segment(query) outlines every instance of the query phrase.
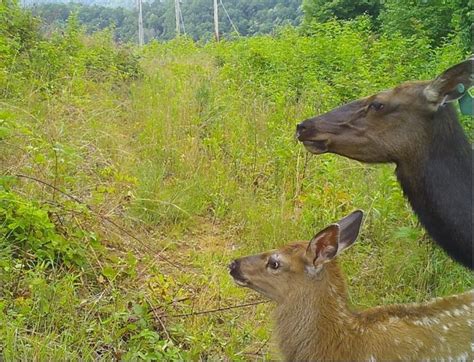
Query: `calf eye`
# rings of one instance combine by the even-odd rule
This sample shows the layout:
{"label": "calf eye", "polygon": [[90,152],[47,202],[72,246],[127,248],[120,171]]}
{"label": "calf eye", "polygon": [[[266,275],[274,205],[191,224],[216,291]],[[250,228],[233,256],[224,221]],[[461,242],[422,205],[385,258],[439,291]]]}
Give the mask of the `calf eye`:
{"label": "calf eye", "polygon": [[378,111],[384,108],[384,104],[383,104],[379,102],[375,101],[369,104],[369,109],[371,109],[377,111]]}
{"label": "calf eye", "polygon": [[279,268],[280,267],[280,263],[276,260],[272,259],[270,259],[267,264],[268,267],[275,270]]}

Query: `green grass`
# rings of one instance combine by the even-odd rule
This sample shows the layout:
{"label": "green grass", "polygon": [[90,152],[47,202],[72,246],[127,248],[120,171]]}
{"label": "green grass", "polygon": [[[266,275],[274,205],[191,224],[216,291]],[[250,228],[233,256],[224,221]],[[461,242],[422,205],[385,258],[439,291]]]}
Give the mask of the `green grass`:
{"label": "green grass", "polygon": [[[43,260],[36,254],[44,249],[40,241],[28,246],[14,239],[18,249],[0,252],[0,357],[6,360],[183,359],[236,360],[269,359],[279,357],[271,339],[271,303],[213,311],[261,299],[254,292],[237,287],[228,275],[227,265],[233,258],[274,248],[295,240],[309,240],[318,230],[359,207],[367,213],[359,241],[340,259],[348,279],[352,305],[361,308],[396,302],[411,302],[460,292],[473,286],[470,272],[450,260],[424,233],[402,195],[391,165],[368,166],[333,155],[312,157],[292,138],[296,123],[317,112],[323,112],[341,103],[407,79],[432,77],[441,65],[453,64],[462,55],[451,45],[435,51],[403,39],[373,39],[364,31],[329,23],[318,39],[304,38],[291,31],[277,38],[263,37],[199,46],[185,39],[147,46],[141,54],[141,77],[118,79],[84,72],[70,78],[54,80],[62,85],[53,91],[41,91],[26,78],[8,80],[10,92],[1,99],[0,159],[3,177],[24,174],[45,181],[49,186],[27,178],[2,178],[4,191],[24,202],[31,214],[39,207],[44,213],[36,227],[72,244],[45,248],[59,258],[76,242],[84,263]],[[98,60],[82,53],[74,56],[87,67]],[[25,217],[12,212],[10,217],[25,223]],[[81,200],[85,207],[51,186]],[[109,52],[101,39],[102,53]]]}

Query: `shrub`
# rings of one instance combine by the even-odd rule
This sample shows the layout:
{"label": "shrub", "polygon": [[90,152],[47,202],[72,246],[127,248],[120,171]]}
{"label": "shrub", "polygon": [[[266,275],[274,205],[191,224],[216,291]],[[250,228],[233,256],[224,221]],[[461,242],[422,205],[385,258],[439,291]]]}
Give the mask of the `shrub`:
{"label": "shrub", "polygon": [[11,257],[23,260],[30,264],[43,263],[52,266],[63,263],[69,266],[83,266],[86,261],[86,234],[76,231],[72,234],[60,231],[52,221],[48,207],[25,199],[15,192],[0,188],[0,235],[4,235],[0,241],[0,248],[9,251]]}

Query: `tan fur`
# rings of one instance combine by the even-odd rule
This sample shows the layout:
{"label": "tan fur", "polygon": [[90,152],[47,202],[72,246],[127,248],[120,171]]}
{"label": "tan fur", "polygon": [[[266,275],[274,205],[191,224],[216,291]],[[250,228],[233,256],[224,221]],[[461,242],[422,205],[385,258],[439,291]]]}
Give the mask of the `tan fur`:
{"label": "tan fur", "polygon": [[[277,302],[275,313],[275,328],[277,341],[281,351],[287,361],[385,361],[408,360],[412,361],[431,360],[450,360],[473,361],[473,349],[474,297],[473,290],[467,293],[433,300],[426,303],[382,306],[359,312],[353,311],[347,306],[347,294],[344,279],[336,261],[332,260],[315,266],[306,243],[299,243],[287,246],[277,251],[265,253],[236,260],[235,271],[231,273],[239,284],[252,288],[268,296]],[[281,265],[278,271],[271,270],[267,264],[270,259],[280,260]]]}

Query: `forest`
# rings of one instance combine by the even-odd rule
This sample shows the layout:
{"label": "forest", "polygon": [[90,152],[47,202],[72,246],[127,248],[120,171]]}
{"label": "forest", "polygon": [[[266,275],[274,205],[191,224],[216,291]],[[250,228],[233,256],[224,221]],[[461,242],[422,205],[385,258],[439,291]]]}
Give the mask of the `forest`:
{"label": "forest", "polygon": [[[221,14],[220,25],[223,35],[231,38],[237,35],[243,36],[268,34],[285,25],[309,24],[313,21],[324,22],[332,19],[351,20],[365,14],[369,17],[372,28],[375,32],[399,33],[405,36],[412,36],[422,33],[438,45],[449,35],[458,32],[466,47],[470,47],[472,24],[472,8],[467,0],[434,0],[430,1],[396,0],[344,0],[331,2],[318,0],[224,0],[218,8]],[[100,2],[64,3],[34,2],[30,4],[32,12],[43,20],[43,29],[49,31],[64,27],[71,13],[76,13],[79,21],[89,33],[112,26],[115,40],[125,42],[137,42],[138,37],[137,16],[137,8],[105,7]],[[154,39],[168,40],[174,38],[176,32],[174,4],[173,0],[157,0],[143,3],[143,11],[145,40],[148,42]],[[185,25],[182,31],[195,40],[209,40],[213,38],[213,17],[212,0],[184,0],[181,5],[182,19]]]}
{"label": "forest", "polygon": [[[235,258],[275,248],[296,240],[310,240],[316,231],[356,209],[365,210],[365,220],[358,243],[339,262],[347,276],[351,305],[360,309],[384,304],[419,302],[468,290],[473,287],[472,272],[449,258],[424,231],[402,193],[391,164],[368,165],[334,155],[312,156],[293,138],[297,122],[409,80],[427,80],[470,56],[472,13],[467,1],[334,1],[223,1],[240,34],[223,24],[224,42],[212,41],[210,5],[200,6],[203,0],[182,1],[188,36],[175,37],[169,2],[145,3],[147,45],[137,47],[134,10],[66,4],[44,4],[25,9],[13,0],[0,2],[0,360],[83,360],[161,360],[272,360],[280,358],[272,334],[272,303],[252,291],[237,286],[229,275],[228,264]],[[462,125],[472,140],[472,118],[463,115]]]}
{"label": "forest", "polygon": [[[275,27],[286,25],[297,25],[301,16],[300,5],[301,0],[234,0],[220,3],[219,9],[221,18],[220,25],[222,33],[229,36],[242,35],[242,36],[271,33]],[[75,12],[81,24],[90,32],[112,27],[116,40],[121,41],[136,42],[138,38],[137,12],[135,8],[127,9],[119,7],[113,8],[98,5],[90,6],[71,3],[66,4],[41,4],[32,7],[33,13],[41,18],[48,29],[61,27],[65,25],[70,14]],[[174,0],[143,2],[143,17],[145,41],[149,42],[154,39],[168,40],[174,38],[176,33]],[[196,40],[209,40],[213,38],[213,2],[205,0],[188,0],[181,3],[182,22],[181,31]]]}

